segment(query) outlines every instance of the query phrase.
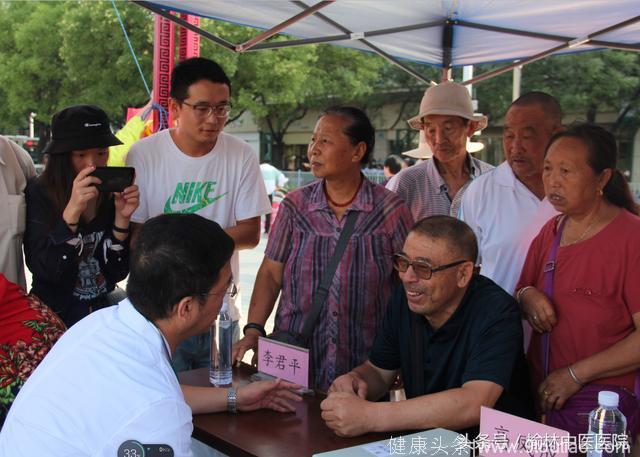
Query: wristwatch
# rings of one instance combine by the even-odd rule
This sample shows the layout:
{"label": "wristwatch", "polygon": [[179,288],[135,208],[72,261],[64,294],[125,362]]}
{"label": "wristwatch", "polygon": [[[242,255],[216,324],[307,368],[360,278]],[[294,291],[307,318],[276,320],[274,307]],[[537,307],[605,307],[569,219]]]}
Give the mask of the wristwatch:
{"label": "wristwatch", "polygon": [[237,413],[237,393],[235,388],[233,387],[229,387],[227,391],[227,411],[233,413]]}

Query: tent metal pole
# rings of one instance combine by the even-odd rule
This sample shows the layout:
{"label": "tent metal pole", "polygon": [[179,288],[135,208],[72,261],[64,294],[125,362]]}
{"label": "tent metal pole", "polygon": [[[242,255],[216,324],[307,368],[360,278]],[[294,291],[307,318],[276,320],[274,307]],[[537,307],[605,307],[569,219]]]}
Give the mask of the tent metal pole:
{"label": "tent metal pole", "polygon": [[512,88],[512,101],[516,100],[520,97],[521,93],[522,66],[518,66],[513,69]]}
{"label": "tent metal pole", "polygon": [[[574,38],[568,36],[556,35],[514,29],[470,22],[462,20],[454,20],[453,23],[458,26],[513,35],[522,36],[560,42],[562,43],[570,41]],[[590,45],[601,47],[624,50],[640,51],[640,45],[606,41],[598,40],[590,40]]]}
{"label": "tent metal pole", "polygon": [[318,37],[285,41],[277,41],[258,44],[251,48],[250,51],[257,51],[262,50],[275,49],[313,44],[317,44],[328,43],[338,41],[345,41],[351,39],[351,35],[345,34],[335,35],[323,37]]}
{"label": "tent metal pole", "polygon": [[595,37],[601,35],[611,32],[635,23],[640,21],[640,16],[636,16],[616,24],[610,26],[593,33],[586,37],[590,39]]}
{"label": "tent metal pole", "polygon": [[[272,49],[293,46],[297,46],[309,44],[314,44],[325,43],[335,41],[340,41],[351,40],[354,34],[342,34],[323,37],[318,37],[303,39],[258,44],[251,49],[253,50]],[[386,35],[427,28],[436,26],[440,26],[444,23],[441,21],[433,21],[435,22],[424,23],[407,26],[376,30],[372,31],[362,32],[363,37],[365,38],[382,35]]]}
{"label": "tent metal pole", "polygon": [[516,67],[525,65],[542,59],[561,50],[568,48],[568,44],[563,44],[537,54],[526,59],[517,61],[513,63],[492,71],[483,74],[461,83],[465,85],[479,82],[509,71]]}
{"label": "tent metal pole", "polygon": [[293,24],[327,6],[333,4],[334,0],[324,0],[311,7],[308,7],[302,12],[261,33],[253,38],[241,44],[236,45],[236,51],[243,52],[258,44],[281,31],[290,25]]}
{"label": "tent metal pole", "polygon": [[[235,45],[185,21],[154,5],[142,0],[131,0],[135,3],[192,31],[208,39],[232,52],[237,52]],[[352,32],[318,12],[313,14],[342,31],[346,35],[314,39],[296,40],[293,45],[298,45],[318,43],[348,39],[352,39]],[[417,79],[427,84],[434,84],[436,83],[418,73],[394,58],[371,43],[364,39],[359,39],[372,50],[390,62],[399,67]],[[280,48],[285,47],[287,42],[278,42],[266,44],[257,44],[252,50]],[[306,9],[309,7],[302,2],[294,1],[294,3]],[[415,26],[408,26],[407,31]],[[415,28],[424,28],[416,26]]]}
{"label": "tent metal pole", "polygon": [[372,37],[382,35],[386,35],[422,29],[426,28],[430,28],[435,26],[439,26],[443,25],[443,21],[441,20],[436,21],[421,23],[405,26],[395,27],[386,29],[382,29],[364,32],[363,33],[365,37]]}
{"label": "tent metal pole", "polygon": [[[358,37],[357,39],[379,55],[387,60],[391,63],[399,67],[419,80],[428,84],[435,84],[434,82],[426,78],[390,55],[362,37]],[[353,40],[354,36],[353,32],[345,27],[329,18],[320,12],[315,12],[314,16],[333,26],[342,32],[349,35]],[[308,5],[299,0],[295,0],[291,2],[302,8],[308,8]]]}
{"label": "tent metal pole", "polygon": [[[459,20],[448,21],[452,25],[472,28],[562,42],[563,44],[529,58],[493,71],[483,74],[462,83],[471,84],[484,80],[510,70],[519,65],[525,65],[572,46],[587,43],[591,46],[629,51],[640,52],[640,44],[632,44],[606,41],[592,39],[597,36],[632,24],[640,21],[640,16],[637,16],[594,33],[580,40],[563,36],[511,29]],[[372,50],[390,62],[421,81],[432,84],[436,84],[380,49],[365,39],[367,37],[401,32],[442,25],[442,21],[432,22],[372,31],[355,34],[341,25],[316,11],[308,14],[312,14],[342,31],[343,35],[268,43],[255,44],[249,47],[253,50],[270,49],[353,39],[357,39]],[[130,0],[133,2],[191,31],[208,39],[232,52],[238,52],[237,48],[249,42],[237,46],[192,24],[185,20],[144,0]],[[441,76],[442,80],[451,79],[451,68],[444,65]],[[301,1],[291,1],[305,10],[303,14],[311,8]],[[330,3],[335,0],[326,0],[320,3]],[[443,55],[443,63],[448,59]],[[244,52],[249,48],[245,47]]]}
{"label": "tent metal pole", "polygon": [[605,48],[621,50],[627,51],[631,51],[640,52],[640,45],[636,45],[623,43],[616,43],[597,40],[591,40],[589,44],[592,45]]}
{"label": "tent metal pole", "polygon": [[442,44],[442,50],[443,54],[442,61],[442,67],[441,82],[447,81],[451,79],[451,69],[453,46],[453,37],[454,33],[453,24],[451,21],[447,20],[443,27]]}
{"label": "tent metal pole", "polygon": [[457,26],[477,29],[487,31],[508,34],[549,40],[563,42],[569,41],[571,37],[541,33],[502,27],[470,22],[462,20],[453,20],[452,23]]}
{"label": "tent metal pole", "polygon": [[149,2],[141,0],[132,0],[133,2],[177,24],[198,34],[231,51],[236,52],[235,45],[200,28],[184,20],[177,16],[173,15],[167,11],[157,7]]}
{"label": "tent metal pole", "polygon": [[515,62],[495,70],[483,74],[462,83],[463,84],[472,84],[506,72],[518,66],[523,66],[541,59],[555,53],[568,48],[580,46],[584,44],[591,44],[591,38],[619,29],[640,21],[640,15],[629,19],[595,32],[584,37],[576,38],[568,41],[564,43],[520,61]]}
{"label": "tent metal pole", "polygon": [[425,83],[434,86],[435,82],[421,75],[415,71],[401,63],[397,59],[392,56],[371,43],[370,43],[365,40],[361,40],[372,50],[385,59],[391,63],[399,67],[417,79]]}

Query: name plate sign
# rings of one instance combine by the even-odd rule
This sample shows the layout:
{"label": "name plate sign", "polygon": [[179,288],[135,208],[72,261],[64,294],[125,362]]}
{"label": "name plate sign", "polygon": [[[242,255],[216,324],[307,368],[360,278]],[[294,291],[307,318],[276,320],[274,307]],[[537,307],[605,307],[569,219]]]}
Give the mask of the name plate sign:
{"label": "name plate sign", "polygon": [[305,388],[309,387],[309,350],[267,338],[263,337],[259,337],[258,346],[258,371],[276,377],[295,383]]}
{"label": "name plate sign", "polygon": [[486,407],[481,407],[480,432],[475,444],[480,455],[487,457],[525,456],[530,457],[567,457],[570,446],[570,437],[568,432]]}

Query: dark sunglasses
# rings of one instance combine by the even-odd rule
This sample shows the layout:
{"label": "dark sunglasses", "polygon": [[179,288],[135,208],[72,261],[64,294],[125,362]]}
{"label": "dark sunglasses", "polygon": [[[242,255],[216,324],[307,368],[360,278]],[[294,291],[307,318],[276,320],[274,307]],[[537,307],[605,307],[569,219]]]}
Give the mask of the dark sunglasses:
{"label": "dark sunglasses", "polygon": [[466,260],[461,260],[457,261],[437,267],[433,267],[424,261],[418,260],[413,261],[401,254],[395,254],[393,257],[393,264],[395,269],[404,274],[408,269],[410,265],[418,277],[422,279],[429,280],[434,272],[445,270],[461,264],[468,261]]}

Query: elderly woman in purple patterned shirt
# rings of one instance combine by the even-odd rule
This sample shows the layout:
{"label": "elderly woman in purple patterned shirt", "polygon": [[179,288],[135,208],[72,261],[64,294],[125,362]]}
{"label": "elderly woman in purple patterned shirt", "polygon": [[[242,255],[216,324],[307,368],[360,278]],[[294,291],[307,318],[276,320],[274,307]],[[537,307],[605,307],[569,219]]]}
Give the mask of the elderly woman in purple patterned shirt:
{"label": "elderly woman in purple patterned shirt", "polygon": [[310,383],[312,387],[326,391],[335,377],[345,373],[366,360],[378,327],[384,315],[391,290],[393,269],[392,255],[401,249],[406,235],[413,221],[408,209],[397,195],[367,180],[360,171],[361,165],[367,163],[374,146],[375,131],[365,113],[354,107],[334,107],[323,112],[318,119],[307,153],[312,171],[317,180],[306,186],[289,193],[281,204],[269,238],[264,258],[256,279],[243,338],[234,347],[234,359],[240,360],[248,349],[257,350],[258,337],[266,334],[264,325],[280,295],[275,321],[275,330],[300,334],[306,318],[310,312],[322,277],[335,250],[349,213],[356,212],[355,226],[330,284],[329,291],[308,341],[310,352]]}

